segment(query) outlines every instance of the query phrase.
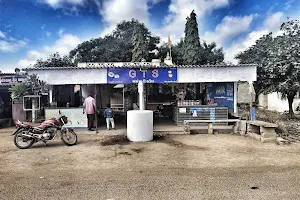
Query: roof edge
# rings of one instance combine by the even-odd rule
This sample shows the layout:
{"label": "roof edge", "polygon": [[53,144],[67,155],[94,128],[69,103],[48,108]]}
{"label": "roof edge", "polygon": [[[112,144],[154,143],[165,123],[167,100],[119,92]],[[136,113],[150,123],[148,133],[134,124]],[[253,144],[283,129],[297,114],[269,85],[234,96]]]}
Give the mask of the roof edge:
{"label": "roof edge", "polygon": [[24,68],[21,70],[28,71],[47,70],[55,70],[74,69],[97,69],[116,68],[173,68],[171,67],[180,68],[196,68],[215,67],[250,67],[257,66],[257,64],[246,64],[228,65],[224,64],[208,65],[165,65],[158,66],[154,65],[118,65],[108,64],[106,65],[93,66],[77,67],[72,66],[68,67],[51,67],[33,68],[34,67],[28,68]]}

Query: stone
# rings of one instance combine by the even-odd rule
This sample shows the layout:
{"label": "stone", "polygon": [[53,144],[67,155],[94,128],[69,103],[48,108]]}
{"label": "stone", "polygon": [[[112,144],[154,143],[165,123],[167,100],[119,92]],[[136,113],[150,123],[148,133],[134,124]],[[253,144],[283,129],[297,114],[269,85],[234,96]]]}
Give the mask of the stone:
{"label": "stone", "polygon": [[213,134],[213,125],[214,124],[210,123],[208,125],[208,134]]}
{"label": "stone", "polygon": [[266,143],[271,143],[276,142],[276,138],[265,138],[261,137],[261,142]]}
{"label": "stone", "polygon": [[280,137],[277,137],[276,142],[278,145],[283,145],[290,144],[290,141],[284,139]]}
{"label": "stone", "polygon": [[255,140],[261,141],[261,136],[258,134],[250,132],[246,133],[252,138],[257,139]]}
{"label": "stone", "polygon": [[241,120],[239,124],[240,124],[240,135],[244,136],[246,133],[246,126],[247,128],[246,120]]}

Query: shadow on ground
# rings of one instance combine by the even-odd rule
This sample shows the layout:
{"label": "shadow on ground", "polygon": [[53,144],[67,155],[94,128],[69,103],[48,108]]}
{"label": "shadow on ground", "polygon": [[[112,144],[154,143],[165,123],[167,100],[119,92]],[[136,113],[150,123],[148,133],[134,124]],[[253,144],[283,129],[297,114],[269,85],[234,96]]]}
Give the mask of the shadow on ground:
{"label": "shadow on ground", "polygon": [[[168,135],[154,135],[152,143],[153,142],[155,142],[164,143],[177,148],[181,148],[195,150],[207,150],[207,148],[199,146],[189,145],[183,143],[175,140],[170,136]],[[117,135],[115,136],[110,136],[105,138],[101,143],[102,146],[121,145],[128,145],[132,143],[132,142],[127,139],[126,135]]]}

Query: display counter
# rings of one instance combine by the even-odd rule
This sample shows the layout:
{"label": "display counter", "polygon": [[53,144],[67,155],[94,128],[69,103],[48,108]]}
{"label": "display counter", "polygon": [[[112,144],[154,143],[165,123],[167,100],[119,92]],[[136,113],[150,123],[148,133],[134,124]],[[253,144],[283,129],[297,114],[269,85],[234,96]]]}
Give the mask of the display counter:
{"label": "display counter", "polygon": [[174,120],[177,125],[182,125],[185,119],[186,120],[207,120],[228,119],[228,108],[224,106],[208,105],[179,105],[176,107],[174,107]]}

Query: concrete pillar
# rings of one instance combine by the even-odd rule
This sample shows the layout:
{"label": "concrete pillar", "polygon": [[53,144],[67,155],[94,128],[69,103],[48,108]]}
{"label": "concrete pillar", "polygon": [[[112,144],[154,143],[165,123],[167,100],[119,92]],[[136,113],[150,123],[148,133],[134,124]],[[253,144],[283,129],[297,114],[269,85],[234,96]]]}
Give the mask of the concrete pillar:
{"label": "concrete pillar", "polygon": [[208,125],[208,134],[213,134],[213,125],[214,124],[210,123]]}
{"label": "concrete pillar", "polygon": [[244,136],[246,134],[247,128],[246,120],[241,120],[240,123],[240,135]]}
{"label": "concrete pillar", "polygon": [[144,83],[141,81],[139,81],[138,85],[139,101],[139,106],[140,110],[145,110],[145,106],[144,91]]}
{"label": "concrete pillar", "polygon": [[53,101],[53,87],[51,84],[49,87],[49,100],[50,106]]}

